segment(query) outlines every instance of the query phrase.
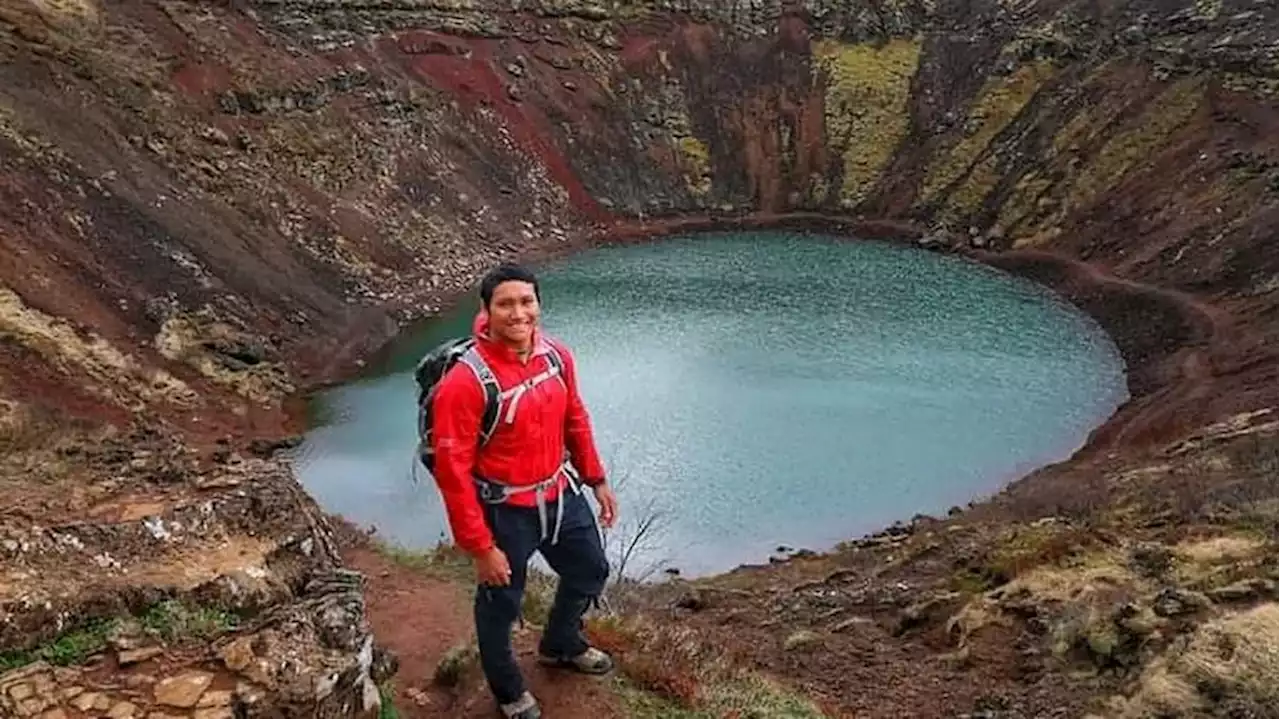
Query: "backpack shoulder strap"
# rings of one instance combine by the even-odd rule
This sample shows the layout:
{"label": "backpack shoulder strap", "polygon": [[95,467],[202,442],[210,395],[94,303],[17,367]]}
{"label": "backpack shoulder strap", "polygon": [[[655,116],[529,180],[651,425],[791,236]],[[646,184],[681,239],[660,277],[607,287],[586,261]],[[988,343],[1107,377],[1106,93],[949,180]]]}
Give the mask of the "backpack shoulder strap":
{"label": "backpack shoulder strap", "polygon": [[561,351],[556,342],[549,340],[546,340],[548,350],[547,355],[548,363],[554,374],[562,384],[567,386],[564,376],[564,369],[565,363]]}
{"label": "backpack shoulder strap", "polygon": [[496,377],[476,348],[472,345],[458,360],[471,369],[480,383],[485,395],[485,407],[481,422],[481,445],[488,442],[497,426],[499,411],[501,388]]}

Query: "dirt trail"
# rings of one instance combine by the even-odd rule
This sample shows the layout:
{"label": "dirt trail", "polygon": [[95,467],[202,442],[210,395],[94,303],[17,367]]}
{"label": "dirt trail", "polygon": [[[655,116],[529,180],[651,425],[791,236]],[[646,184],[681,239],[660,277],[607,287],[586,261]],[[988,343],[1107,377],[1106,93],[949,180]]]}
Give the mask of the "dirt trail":
{"label": "dirt trail", "polygon": [[[477,667],[470,668],[457,689],[449,690],[433,685],[433,672],[449,648],[471,640],[474,630],[469,593],[464,585],[408,568],[368,547],[349,547],[343,551],[345,565],[366,575],[366,612],[378,643],[395,653],[401,663],[394,679],[396,709],[401,719],[492,719],[499,716]],[[545,719],[609,719],[625,717],[608,680],[545,670],[535,663],[534,649],[538,636],[533,629],[516,630],[516,648],[528,686],[541,703]]]}

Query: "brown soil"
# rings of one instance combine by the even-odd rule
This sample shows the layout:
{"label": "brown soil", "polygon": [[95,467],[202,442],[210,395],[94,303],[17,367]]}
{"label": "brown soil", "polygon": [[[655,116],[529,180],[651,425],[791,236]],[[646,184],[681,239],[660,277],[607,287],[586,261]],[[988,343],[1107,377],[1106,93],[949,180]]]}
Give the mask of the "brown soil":
{"label": "brown soil", "polygon": [[[394,682],[395,705],[400,716],[408,719],[463,718],[488,719],[498,715],[477,667],[471,665],[458,686],[443,689],[432,680],[437,667],[450,648],[473,641],[474,630],[469,589],[461,582],[405,568],[376,549],[354,539],[343,551],[344,564],[366,575],[366,611],[376,637],[396,656],[399,666]],[[546,717],[558,719],[606,719],[623,716],[606,680],[546,670],[533,661],[537,634],[529,628],[516,628],[515,635],[516,650],[530,691],[539,699]]]}

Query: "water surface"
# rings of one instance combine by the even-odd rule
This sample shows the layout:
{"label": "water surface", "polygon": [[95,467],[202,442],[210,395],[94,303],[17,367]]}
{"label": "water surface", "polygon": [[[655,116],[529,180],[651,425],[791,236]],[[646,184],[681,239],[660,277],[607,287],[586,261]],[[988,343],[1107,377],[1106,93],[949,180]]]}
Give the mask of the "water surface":
{"label": "water surface", "polygon": [[[626,522],[614,536],[614,547],[642,516],[658,512],[661,526],[631,565],[637,572],[664,561],[694,576],[764,559],[779,545],[820,549],[920,512],[936,514],[985,494],[1039,466],[1066,458],[1127,396],[1119,351],[1093,320],[1038,285],[974,263],[891,244],[772,232],[699,235],[634,246],[601,249],[541,267],[545,327],[573,347],[602,454],[619,488]],[[422,467],[411,480],[416,417],[412,365],[428,346],[468,330],[475,305],[469,302],[405,342],[388,367],[317,397],[317,424],[301,447],[297,466],[301,481],[322,505],[409,547],[427,547],[449,537],[438,494]]]}

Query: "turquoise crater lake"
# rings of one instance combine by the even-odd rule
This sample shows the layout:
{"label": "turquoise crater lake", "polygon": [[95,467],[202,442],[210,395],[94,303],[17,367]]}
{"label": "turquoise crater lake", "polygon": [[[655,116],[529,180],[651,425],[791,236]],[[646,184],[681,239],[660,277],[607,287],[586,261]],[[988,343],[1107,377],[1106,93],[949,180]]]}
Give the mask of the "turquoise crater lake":
{"label": "turquoise crater lake", "polygon": [[[763,561],[780,545],[819,550],[918,513],[942,514],[1042,465],[1065,459],[1127,398],[1123,360],[1096,322],[1043,287],[972,262],[893,244],[778,232],[703,234],[593,251],[541,266],[545,329],[574,348],[601,452],[620,488],[624,523],[611,538],[614,551],[640,518],[657,512],[660,524],[629,565],[631,575],[663,562],[693,576]],[[470,299],[401,343],[387,364],[314,398],[314,424],[295,456],[299,480],[321,505],[405,547],[428,548],[449,536],[437,490],[420,464],[413,479],[416,407],[411,368],[426,348],[469,329],[476,302]]]}

